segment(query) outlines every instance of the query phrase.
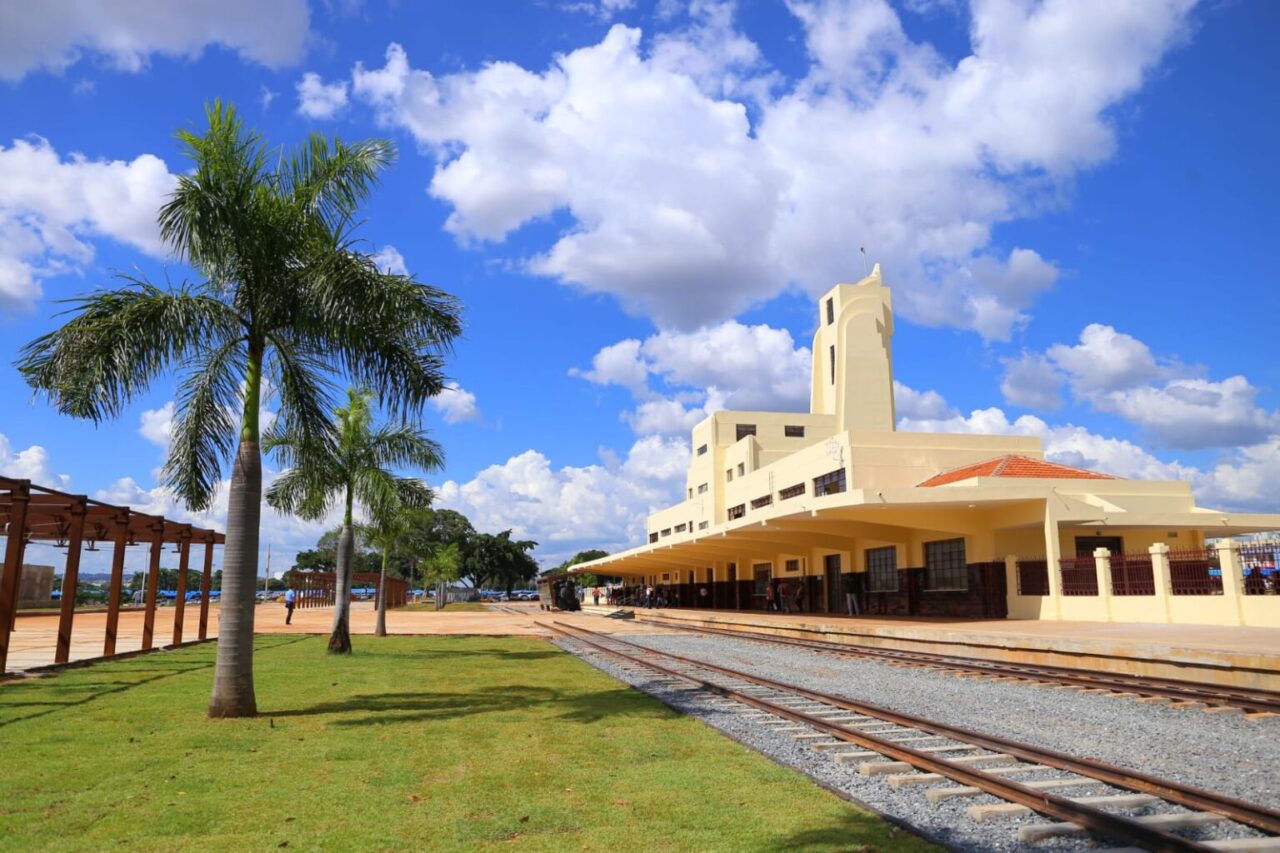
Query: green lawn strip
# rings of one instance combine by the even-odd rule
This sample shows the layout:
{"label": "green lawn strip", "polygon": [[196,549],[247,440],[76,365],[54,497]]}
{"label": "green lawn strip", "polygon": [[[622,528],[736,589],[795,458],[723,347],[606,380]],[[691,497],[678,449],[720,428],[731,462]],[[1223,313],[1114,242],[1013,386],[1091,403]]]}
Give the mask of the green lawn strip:
{"label": "green lawn strip", "polygon": [[[479,602],[455,602],[444,605],[444,611],[452,611],[489,612],[489,605]],[[395,609],[399,610],[419,612],[436,612],[435,602],[421,602],[407,605]]]}
{"label": "green lawn strip", "polygon": [[0,849],[98,849],[125,844],[146,850],[203,849],[291,849],[573,850],[926,850],[928,845],[820,789],[807,780],[596,671],[575,658],[535,638],[439,637],[357,637],[353,657],[330,657],[318,636],[259,636],[255,661],[260,718],[212,722],[204,716],[215,648],[209,644],[65,672],[52,677],[0,687],[0,758],[6,789],[0,799]]}

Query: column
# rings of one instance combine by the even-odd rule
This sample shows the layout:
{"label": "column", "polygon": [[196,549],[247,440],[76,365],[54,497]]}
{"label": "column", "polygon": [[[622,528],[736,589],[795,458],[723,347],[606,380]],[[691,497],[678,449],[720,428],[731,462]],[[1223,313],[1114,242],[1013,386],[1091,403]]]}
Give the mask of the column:
{"label": "column", "polygon": [[153,646],[154,625],[160,566],[160,560],[163,547],[164,522],[160,520],[152,526],[153,534],[150,552],[149,569],[146,584],[144,621],[142,643],[142,650],[150,650]]}
{"label": "column", "polygon": [[173,635],[172,641],[175,646],[183,641],[183,627],[185,611],[185,602],[191,540],[192,533],[189,526],[180,535],[179,547],[180,551],[180,562],[177,581]]}
{"label": "column", "polygon": [[27,528],[27,514],[30,497],[30,486],[28,481],[20,481],[10,493],[11,507],[9,524],[7,529],[3,577],[0,581],[0,674],[4,674],[18,604],[19,576],[25,551]]}
{"label": "column", "polygon": [[1234,614],[1237,626],[1246,624],[1243,605],[1244,589],[1243,574],[1235,541],[1231,539],[1219,540],[1216,546],[1219,558],[1223,592],[1229,612]]}
{"label": "column", "polygon": [[1060,533],[1051,503],[1053,497],[1046,499],[1044,527],[1046,563],[1048,581],[1049,605],[1047,609],[1042,606],[1041,610],[1042,616],[1047,616],[1058,620],[1062,619],[1061,549]]}
{"label": "column", "polygon": [[1112,597],[1111,554],[1109,549],[1100,547],[1094,550],[1094,554],[1097,579],[1098,595],[1105,614],[1105,621],[1112,622],[1112,612],[1111,601]]}
{"label": "column", "polygon": [[209,538],[205,543],[203,572],[201,583],[201,596],[199,617],[198,640],[207,640],[207,628],[213,559],[214,537],[210,532]]}
{"label": "column", "polygon": [[68,534],[68,550],[64,568],[60,607],[60,614],[55,654],[55,663],[59,664],[68,662],[76,599],[83,533],[87,509],[86,498],[79,498],[71,509],[71,519]]}
{"label": "column", "polygon": [[1007,611],[1010,618],[1016,618],[1021,616],[1021,609],[1015,605],[1019,600],[1018,571],[1017,567],[1018,555],[1007,555],[1004,559],[1004,568],[1006,584]]}
{"label": "column", "polygon": [[109,587],[107,616],[104,641],[104,656],[111,656],[115,654],[122,582],[130,515],[128,510],[123,510],[117,518],[115,535],[113,541],[113,556],[111,578]]}
{"label": "column", "polygon": [[1164,622],[1172,622],[1171,593],[1171,571],[1169,557],[1169,546],[1165,543],[1156,543],[1149,547],[1155,594],[1155,601],[1156,613],[1161,616]]}

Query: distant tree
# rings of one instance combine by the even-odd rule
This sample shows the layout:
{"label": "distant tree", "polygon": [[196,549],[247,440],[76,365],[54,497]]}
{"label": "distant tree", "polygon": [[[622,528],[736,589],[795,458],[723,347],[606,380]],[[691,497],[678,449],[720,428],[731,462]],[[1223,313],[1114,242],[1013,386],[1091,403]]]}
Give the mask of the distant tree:
{"label": "distant tree", "polygon": [[327,550],[314,549],[298,552],[295,557],[294,564],[295,569],[302,571],[318,571],[331,572],[336,568],[336,552]]}
{"label": "distant tree", "polygon": [[500,587],[510,593],[518,583],[529,583],[538,575],[539,567],[529,553],[538,544],[530,540],[512,540],[511,530],[496,535],[477,533],[462,552],[462,563],[464,576],[469,577],[477,588],[489,585]]}
{"label": "distant tree", "polygon": [[[608,552],[597,549],[592,549],[579,552],[552,571],[559,573],[566,572],[571,568],[582,563],[593,561],[608,556]],[[577,581],[581,586],[594,586],[614,582],[617,578],[591,573],[586,573],[578,576]]]}

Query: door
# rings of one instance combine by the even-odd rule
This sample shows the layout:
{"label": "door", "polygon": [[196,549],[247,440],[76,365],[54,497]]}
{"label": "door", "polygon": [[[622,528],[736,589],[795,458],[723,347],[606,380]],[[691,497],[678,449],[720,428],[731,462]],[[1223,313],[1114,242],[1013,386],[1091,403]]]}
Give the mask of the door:
{"label": "door", "polygon": [[766,610],[766,593],[771,581],[772,563],[758,563],[752,565],[754,578],[753,609]]}
{"label": "door", "polygon": [[841,554],[831,554],[824,557],[824,572],[826,588],[826,613],[843,613],[845,609],[843,599]]}
{"label": "door", "polygon": [[1119,537],[1095,536],[1076,536],[1076,557],[1093,557],[1095,548],[1107,548],[1113,556],[1123,555],[1123,539]]}

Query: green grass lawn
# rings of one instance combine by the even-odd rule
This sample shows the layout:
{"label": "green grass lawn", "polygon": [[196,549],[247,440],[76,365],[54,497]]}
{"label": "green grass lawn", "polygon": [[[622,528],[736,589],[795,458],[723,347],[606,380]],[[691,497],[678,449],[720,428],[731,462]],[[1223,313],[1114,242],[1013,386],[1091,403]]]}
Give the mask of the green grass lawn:
{"label": "green grass lawn", "polygon": [[[489,612],[489,605],[481,602],[453,602],[445,605],[443,610],[456,612],[460,611]],[[425,601],[406,605],[395,609],[406,611],[436,612],[435,602]]]}
{"label": "green grass lawn", "polygon": [[255,661],[260,718],[213,722],[204,717],[215,651],[213,643],[65,672],[52,677],[0,687],[0,849],[136,849],[521,850],[925,850],[928,846],[688,718],[684,718],[540,640],[529,638],[427,637],[354,638],[358,651],[349,658],[327,656],[323,637],[260,636]]}

